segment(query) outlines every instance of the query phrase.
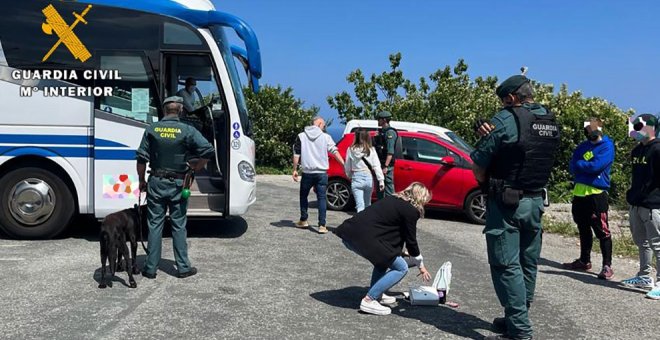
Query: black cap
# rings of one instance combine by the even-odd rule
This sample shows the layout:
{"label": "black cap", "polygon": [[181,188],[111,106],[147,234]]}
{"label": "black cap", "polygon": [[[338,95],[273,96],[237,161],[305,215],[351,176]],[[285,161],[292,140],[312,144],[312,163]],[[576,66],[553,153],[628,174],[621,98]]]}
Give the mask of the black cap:
{"label": "black cap", "polygon": [[522,75],[515,75],[508,78],[499,85],[496,89],[496,95],[500,98],[506,97],[508,95],[514,92],[524,84],[530,82],[528,78]]}

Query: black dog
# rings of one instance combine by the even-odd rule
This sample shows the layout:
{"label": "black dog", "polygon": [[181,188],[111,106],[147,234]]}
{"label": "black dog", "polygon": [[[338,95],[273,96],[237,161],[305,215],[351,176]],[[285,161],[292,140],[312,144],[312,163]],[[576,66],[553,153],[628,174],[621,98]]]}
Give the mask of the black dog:
{"label": "black dog", "polygon": [[[100,251],[102,267],[99,288],[105,288],[112,285],[111,281],[118,269],[125,268],[128,274],[130,288],[136,288],[137,285],[133,275],[139,273],[136,260],[137,244],[137,237],[140,226],[140,219],[145,214],[139,214],[137,204],[132,208],[123,210],[106,216],[101,226],[100,239]],[[106,260],[110,268],[110,281],[106,282]],[[130,242],[131,252],[129,253],[126,241]],[[122,257],[126,261],[122,262]]]}

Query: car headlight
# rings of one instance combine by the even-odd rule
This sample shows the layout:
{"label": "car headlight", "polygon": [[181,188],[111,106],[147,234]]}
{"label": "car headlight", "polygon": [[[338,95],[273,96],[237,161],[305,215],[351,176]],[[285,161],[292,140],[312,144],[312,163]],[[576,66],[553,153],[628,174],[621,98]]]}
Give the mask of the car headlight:
{"label": "car headlight", "polygon": [[238,165],[238,171],[240,176],[242,180],[250,182],[254,182],[256,174],[255,170],[251,164],[246,161],[241,161]]}

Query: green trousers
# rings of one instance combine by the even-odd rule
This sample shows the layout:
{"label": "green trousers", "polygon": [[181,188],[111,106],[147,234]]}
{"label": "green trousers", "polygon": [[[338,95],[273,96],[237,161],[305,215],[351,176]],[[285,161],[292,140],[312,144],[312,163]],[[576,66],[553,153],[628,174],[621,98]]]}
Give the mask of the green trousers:
{"label": "green trousers", "polygon": [[522,198],[517,208],[506,208],[492,196],[496,195],[489,195],[487,209],[486,226],[484,230],[492,279],[497,296],[504,309],[508,334],[513,337],[524,337],[533,335],[528,313],[528,308],[533,300],[536,282],[537,267],[542,245],[542,229],[541,218],[544,210],[542,197]]}
{"label": "green trousers", "polygon": [[394,194],[395,193],[394,184],[394,168],[395,167],[391,166],[387,168],[387,172],[384,176],[384,191],[378,191],[377,195],[378,199],[382,199],[386,196],[390,196]]}
{"label": "green trousers", "polygon": [[156,272],[161,257],[162,243],[162,232],[167,210],[168,208],[172,227],[172,236],[175,262],[179,273],[184,273],[191,270],[191,265],[188,257],[186,236],[187,237],[186,225],[187,221],[187,200],[181,199],[181,194],[183,187],[183,180],[177,179],[173,180],[150,176],[148,181],[147,198],[147,213],[149,232],[147,248],[148,252],[143,271],[152,274]]}

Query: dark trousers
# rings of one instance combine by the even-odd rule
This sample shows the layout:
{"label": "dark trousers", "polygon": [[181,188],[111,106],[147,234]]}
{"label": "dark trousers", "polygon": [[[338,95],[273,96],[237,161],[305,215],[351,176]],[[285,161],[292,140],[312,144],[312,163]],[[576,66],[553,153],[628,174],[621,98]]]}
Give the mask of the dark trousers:
{"label": "dark trousers", "polygon": [[590,257],[593,243],[593,233],[600,241],[600,245],[603,257],[603,265],[611,266],[612,260],[612,243],[608,220],[608,212],[609,208],[607,191],[599,194],[589,195],[584,197],[574,196],[572,204],[572,213],[574,222],[577,224],[580,236],[580,261],[587,264],[591,261]]}
{"label": "dark trousers", "polygon": [[303,173],[301,181],[300,192],[300,206],[301,214],[300,221],[307,221],[308,217],[308,194],[314,186],[316,192],[317,198],[319,217],[318,215],[319,226],[326,226],[326,218],[327,202],[326,195],[328,180],[328,175],[325,173]]}

